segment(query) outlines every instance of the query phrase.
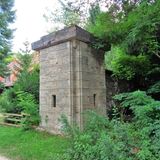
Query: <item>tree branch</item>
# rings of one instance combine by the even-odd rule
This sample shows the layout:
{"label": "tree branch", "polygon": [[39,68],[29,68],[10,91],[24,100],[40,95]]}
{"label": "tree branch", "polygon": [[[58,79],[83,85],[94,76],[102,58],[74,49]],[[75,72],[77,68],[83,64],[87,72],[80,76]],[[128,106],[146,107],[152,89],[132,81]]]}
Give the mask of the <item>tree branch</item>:
{"label": "tree branch", "polygon": [[160,55],[157,53],[154,54],[160,59]]}

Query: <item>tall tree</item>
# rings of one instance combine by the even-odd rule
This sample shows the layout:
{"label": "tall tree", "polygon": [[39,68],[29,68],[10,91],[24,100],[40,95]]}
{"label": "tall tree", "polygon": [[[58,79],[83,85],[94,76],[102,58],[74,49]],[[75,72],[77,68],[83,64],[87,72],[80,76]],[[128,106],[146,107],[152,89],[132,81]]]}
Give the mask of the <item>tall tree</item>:
{"label": "tall tree", "polygon": [[[51,8],[52,9],[47,10],[47,11],[44,15],[45,19],[50,22],[54,25],[54,30],[57,29],[61,28],[65,26],[76,25],[74,24],[81,26],[81,27],[85,27],[87,23],[88,19],[91,20],[91,19],[89,19],[90,14],[91,10],[98,11],[98,9],[100,9],[98,4],[100,4],[101,5],[106,0],[58,0],[60,5],[60,8],[55,10]],[[92,20],[93,20],[93,16],[95,16],[93,12],[92,13]],[[58,24],[60,25],[55,25]]]}
{"label": "tall tree", "polygon": [[14,4],[14,0],[0,0],[0,75],[3,74],[4,70],[4,59],[8,54],[10,50],[11,46],[11,41],[10,41],[12,37],[13,30],[10,28],[9,29],[9,24],[14,22],[15,16],[15,11],[13,9]]}
{"label": "tall tree", "polygon": [[[147,0],[125,0],[118,3],[113,3],[107,11],[102,13],[98,16],[94,25],[90,26],[90,30],[94,35],[99,37],[99,38],[107,40],[111,43],[112,47],[110,52],[106,52],[106,61],[107,69],[112,70],[117,77],[122,79],[133,80],[138,88],[146,89],[151,85],[159,81],[160,73],[160,11],[160,0],[155,1]],[[154,88],[158,86],[154,84]]]}

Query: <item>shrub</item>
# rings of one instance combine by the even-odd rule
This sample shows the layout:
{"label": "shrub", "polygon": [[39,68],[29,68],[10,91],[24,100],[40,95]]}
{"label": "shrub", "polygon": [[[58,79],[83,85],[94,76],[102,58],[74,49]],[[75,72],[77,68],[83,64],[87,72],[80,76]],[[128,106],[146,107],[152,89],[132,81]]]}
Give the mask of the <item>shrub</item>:
{"label": "shrub", "polygon": [[[65,160],[73,160],[71,159],[77,160],[81,159],[82,160],[104,160],[113,159],[120,160],[124,159],[129,160],[128,156],[133,153],[131,153],[131,152],[134,147],[135,146],[130,146],[130,141],[132,141],[130,134],[131,133],[129,124],[124,124],[117,121],[109,121],[108,119],[93,112],[89,111],[86,115],[86,122],[84,126],[84,130],[76,130],[72,135],[72,143],[71,147],[68,151],[63,158]],[[75,131],[70,125],[70,131]]]}
{"label": "shrub", "polygon": [[12,88],[8,89],[7,89],[1,94],[0,99],[0,110],[1,112],[14,113],[20,113],[22,110],[23,109],[19,106],[17,104],[16,94],[14,89]]}
{"label": "shrub", "polygon": [[120,107],[123,108],[127,108],[132,110],[134,114],[134,118],[133,120],[137,121],[135,122],[141,121],[139,122],[144,122],[149,123],[151,119],[153,121],[155,120],[157,116],[156,117],[157,113],[159,118],[160,116],[160,101],[155,101],[152,97],[147,95],[146,92],[142,91],[133,91],[135,92],[124,93],[114,96],[114,99],[118,100],[120,103]]}
{"label": "shrub", "polygon": [[67,160],[103,160],[151,160],[149,159],[155,160],[159,159],[160,155],[160,102],[155,100],[142,91],[137,91],[133,92],[120,94],[114,97],[114,98],[120,102],[120,108],[126,108],[131,109],[133,114],[131,122],[120,120],[115,118],[110,120],[91,111],[90,111],[83,115],[85,116],[85,121],[83,130],[70,126],[66,120],[62,122],[67,123],[62,127],[67,127],[66,131],[71,135],[72,141],[71,147],[68,150],[63,158],[60,159]]}
{"label": "shrub", "polygon": [[39,67],[35,67],[34,69],[33,67],[33,70],[29,72],[27,71],[22,71],[22,72],[19,76],[17,80],[14,85],[15,90],[18,91],[22,91],[27,92],[31,94],[36,98],[36,102],[39,103]]}
{"label": "shrub", "polygon": [[23,108],[23,112],[28,115],[29,116],[27,116],[24,118],[22,124],[23,122],[23,127],[24,129],[28,129],[32,128],[33,125],[38,125],[40,120],[38,106],[34,97],[32,94],[26,92],[20,91],[21,92],[17,92],[18,103],[17,105],[22,108]]}
{"label": "shrub", "polygon": [[152,159],[157,160],[160,156],[160,107],[160,101],[157,101],[152,98],[153,97],[147,96],[146,92],[142,91],[134,91],[136,92],[125,93],[117,95],[114,98],[119,101],[120,101],[120,107],[123,108],[127,108],[131,109],[134,114],[132,121],[132,125],[133,125],[135,129],[134,129],[138,137],[139,142],[137,144],[139,147],[139,151],[137,155],[138,159],[143,159],[147,160]]}
{"label": "shrub", "polygon": [[156,94],[160,93],[160,81],[157,82],[151,86],[150,87],[147,91],[148,94]]}

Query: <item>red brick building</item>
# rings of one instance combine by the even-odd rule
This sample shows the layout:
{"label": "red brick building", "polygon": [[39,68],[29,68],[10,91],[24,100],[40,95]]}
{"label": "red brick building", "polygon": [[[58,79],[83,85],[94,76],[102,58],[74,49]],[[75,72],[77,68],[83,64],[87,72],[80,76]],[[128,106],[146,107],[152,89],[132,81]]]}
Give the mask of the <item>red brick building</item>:
{"label": "red brick building", "polygon": [[0,83],[3,83],[5,87],[9,87],[13,86],[13,83],[17,80],[17,76],[21,68],[20,67],[20,62],[19,64],[18,60],[15,59],[7,65],[10,71],[10,72],[9,76],[5,77],[6,78],[0,77]]}
{"label": "red brick building", "polygon": [[[18,59],[17,61],[16,57],[14,60],[7,65],[9,70],[10,70],[10,72],[9,76],[5,77],[5,78],[1,76],[0,77],[0,83],[3,83],[6,88],[11,87],[12,87],[14,83],[17,79],[17,77],[21,69],[21,65],[19,61]],[[33,64],[36,65],[34,64],[39,64],[39,54],[40,53],[36,52],[32,54],[33,58],[32,59],[32,63]],[[32,66],[31,64],[31,66],[30,70],[32,70],[33,67]],[[3,90],[0,90],[0,94],[2,91]]]}

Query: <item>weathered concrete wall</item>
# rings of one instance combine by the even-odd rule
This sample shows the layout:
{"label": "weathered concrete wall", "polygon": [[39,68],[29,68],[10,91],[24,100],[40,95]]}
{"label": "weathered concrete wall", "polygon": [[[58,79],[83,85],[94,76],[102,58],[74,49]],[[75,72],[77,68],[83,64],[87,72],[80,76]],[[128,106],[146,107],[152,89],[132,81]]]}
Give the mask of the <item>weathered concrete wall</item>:
{"label": "weathered concrete wall", "polygon": [[[77,26],[73,26],[43,37],[38,41],[32,44],[32,48],[40,52],[40,104],[41,126],[47,130],[54,133],[60,133],[60,129],[61,125],[58,119],[59,119],[62,114],[65,114],[70,122],[71,123],[75,122],[81,127],[83,127],[83,120],[82,113],[87,109],[93,109],[97,110],[101,113],[106,114],[106,96],[105,75],[105,71],[103,65],[103,54],[101,54],[90,47],[90,44],[93,38],[90,34]],[[56,104],[53,102],[56,101]]]}
{"label": "weathered concrete wall", "polygon": [[72,114],[73,122],[75,122],[80,125],[79,126],[83,127],[83,118],[81,113],[82,113],[89,109],[95,110],[102,114],[106,114],[106,96],[105,75],[105,71],[103,65],[103,55],[92,49],[88,44],[81,41],[74,40],[72,41],[71,42],[71,49],[72,47],[71,55],[72,59],[71,60],[71,90],[71,94],[73,94],[73,97],[71,97],[71,102]]}
{"label": "weathered concrete wall", "polygon": [[[43,127],[47,130],[51,132],[58,133],[60,128],[59,121],[60,115],[64,113],[65,115],[69,116],[70,112],[69,104],[70,102],[69,96],[70,94],[70,42],[65,42],[60,44],[43,49],[40,52],[40,109],[41,123],[41,127]],[[53,98],[54,94],[56,97],[56,106],[53,106]]]}

